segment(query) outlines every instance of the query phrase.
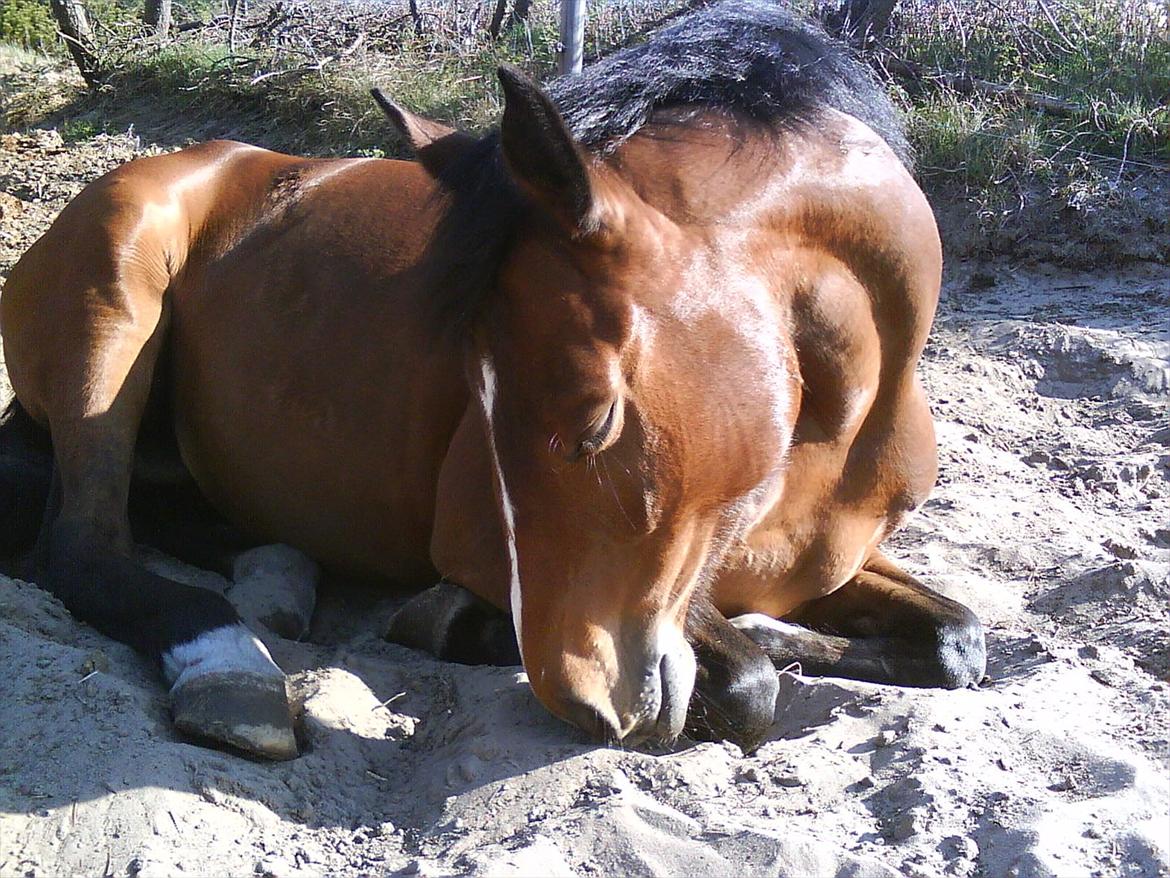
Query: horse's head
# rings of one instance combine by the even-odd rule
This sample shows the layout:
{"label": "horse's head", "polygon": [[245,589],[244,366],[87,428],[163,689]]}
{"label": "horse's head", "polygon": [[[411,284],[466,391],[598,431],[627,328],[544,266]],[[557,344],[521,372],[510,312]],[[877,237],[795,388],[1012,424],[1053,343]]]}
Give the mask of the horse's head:
{"label": "horse's head", "polygon": [[[470,329],[465,366],[485,438],[505,540],[511,608],[524,663],[536,696],[554,713],[611,741],[677,737],[682,729],[695,678],[695,658],[683,632],[689,601],[716,569],[730,541],[746,530],[778,488],[799,391],[791,348],[782,342],[782,320],[756,261],[765,262],[750,228],[717,229],[677,221],[639,196],[630,167],[597,158],[574,140],[553,103],[535,84],[507,69],[500,72],[507,102],[499,134],[500,154],[524,202],[491,291]],[[654,167],[638,167],[637,175],[655,175]]]}

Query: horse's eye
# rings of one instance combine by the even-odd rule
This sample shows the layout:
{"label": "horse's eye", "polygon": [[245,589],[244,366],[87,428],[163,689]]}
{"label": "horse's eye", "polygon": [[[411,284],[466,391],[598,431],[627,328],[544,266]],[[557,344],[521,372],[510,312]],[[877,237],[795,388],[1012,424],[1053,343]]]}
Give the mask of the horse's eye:
{"label": "horse's eye", "polygon": [[579,443],[575,457],[586,457],[594,455],[603,447],[613,428],[616,416],[617,400],[613,400],[604,419],[598,428],[589,436]]}

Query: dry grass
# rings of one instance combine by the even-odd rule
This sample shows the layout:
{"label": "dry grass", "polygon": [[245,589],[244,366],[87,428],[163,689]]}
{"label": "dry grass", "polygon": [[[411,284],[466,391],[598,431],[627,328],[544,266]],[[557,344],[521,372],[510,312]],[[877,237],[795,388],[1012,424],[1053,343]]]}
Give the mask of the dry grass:
{"label": "dry grass", "polygon": [[[989,215],[1009,213],[1040,192],[1080,211],[1123,202],[1129,181],[1165,168],[1170,154],[1170,39],[1165,3],[1135,0],[902,0],[876,65],[891,57],[917,66],[925,74],[915,83],[893,79],[890,85],[904,103],[922,177],[928,186],[962,191]],[[68,112],[73,124],[105,130],[134,122],[133,113],[173,120],[175,135],[229,134],[279,148],[322,154],[396,152],[385,124],[367,96],[371,84],[418,111],[475,131],[493,122],[500,109],[493,71],[502,62],[517,64],[539,77],[551,76],[557,39],[555,3],[535,1],[530,21],[493,41],[486,30],[493,3],[460,4],[447,0],[420,0],[423,30],[419,33],[404,3],[299,2],[255,3],[231,49],[226,16],[210,8],[203,11],[204,27],[184,32],[166,47],[145,39],[137,22],[112,18],[100,26],[109,76],[104,93],[75,102]],[[653,21],[683,5],[683,0],[614,0],[590,9],[587,57],[634,38]],[[1045,113],[1007,97],[965,92],[938,74],[959,74],[1061,99],[1080,110],[1064,117]],[[60,101],[33,94],[8,107],[12,124],[33,124],[38,106],[54,111]],[[798,4],[817,14],[835,2],[809,0]],[[47,86],[59,97],[61,84]]]}

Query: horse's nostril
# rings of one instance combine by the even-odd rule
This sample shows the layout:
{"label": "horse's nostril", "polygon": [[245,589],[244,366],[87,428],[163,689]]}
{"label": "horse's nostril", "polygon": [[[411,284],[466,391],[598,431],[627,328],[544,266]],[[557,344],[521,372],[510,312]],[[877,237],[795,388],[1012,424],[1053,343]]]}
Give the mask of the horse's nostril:
{"label": "horse's nostril", "polygon": [[612,719],[606,716],[594,706],[576,699],[569,699],[563,705],[566,719],[586,732],[594,738],[606,744],[613,744],[619,742],[622,737],[620,731]]}

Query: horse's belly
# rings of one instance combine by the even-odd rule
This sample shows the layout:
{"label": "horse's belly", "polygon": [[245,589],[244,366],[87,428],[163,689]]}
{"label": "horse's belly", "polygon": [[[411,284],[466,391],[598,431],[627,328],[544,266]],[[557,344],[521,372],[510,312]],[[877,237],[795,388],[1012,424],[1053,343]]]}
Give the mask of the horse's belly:
{"label": "horse's belly", "polygon": [[208,274],[197,288],[176,295],[172,331],[175,419],[182,458],[208,499],[225,515],[260,538],[296,545],[326,564],[353,572],[422,584],[434,576],[429,549],[439,468],[467,399],[455,346],[434,333],[415,312],[414,289],[374,288],[348,265],[323,266],[319,254],[313,273],[245,259]]}

